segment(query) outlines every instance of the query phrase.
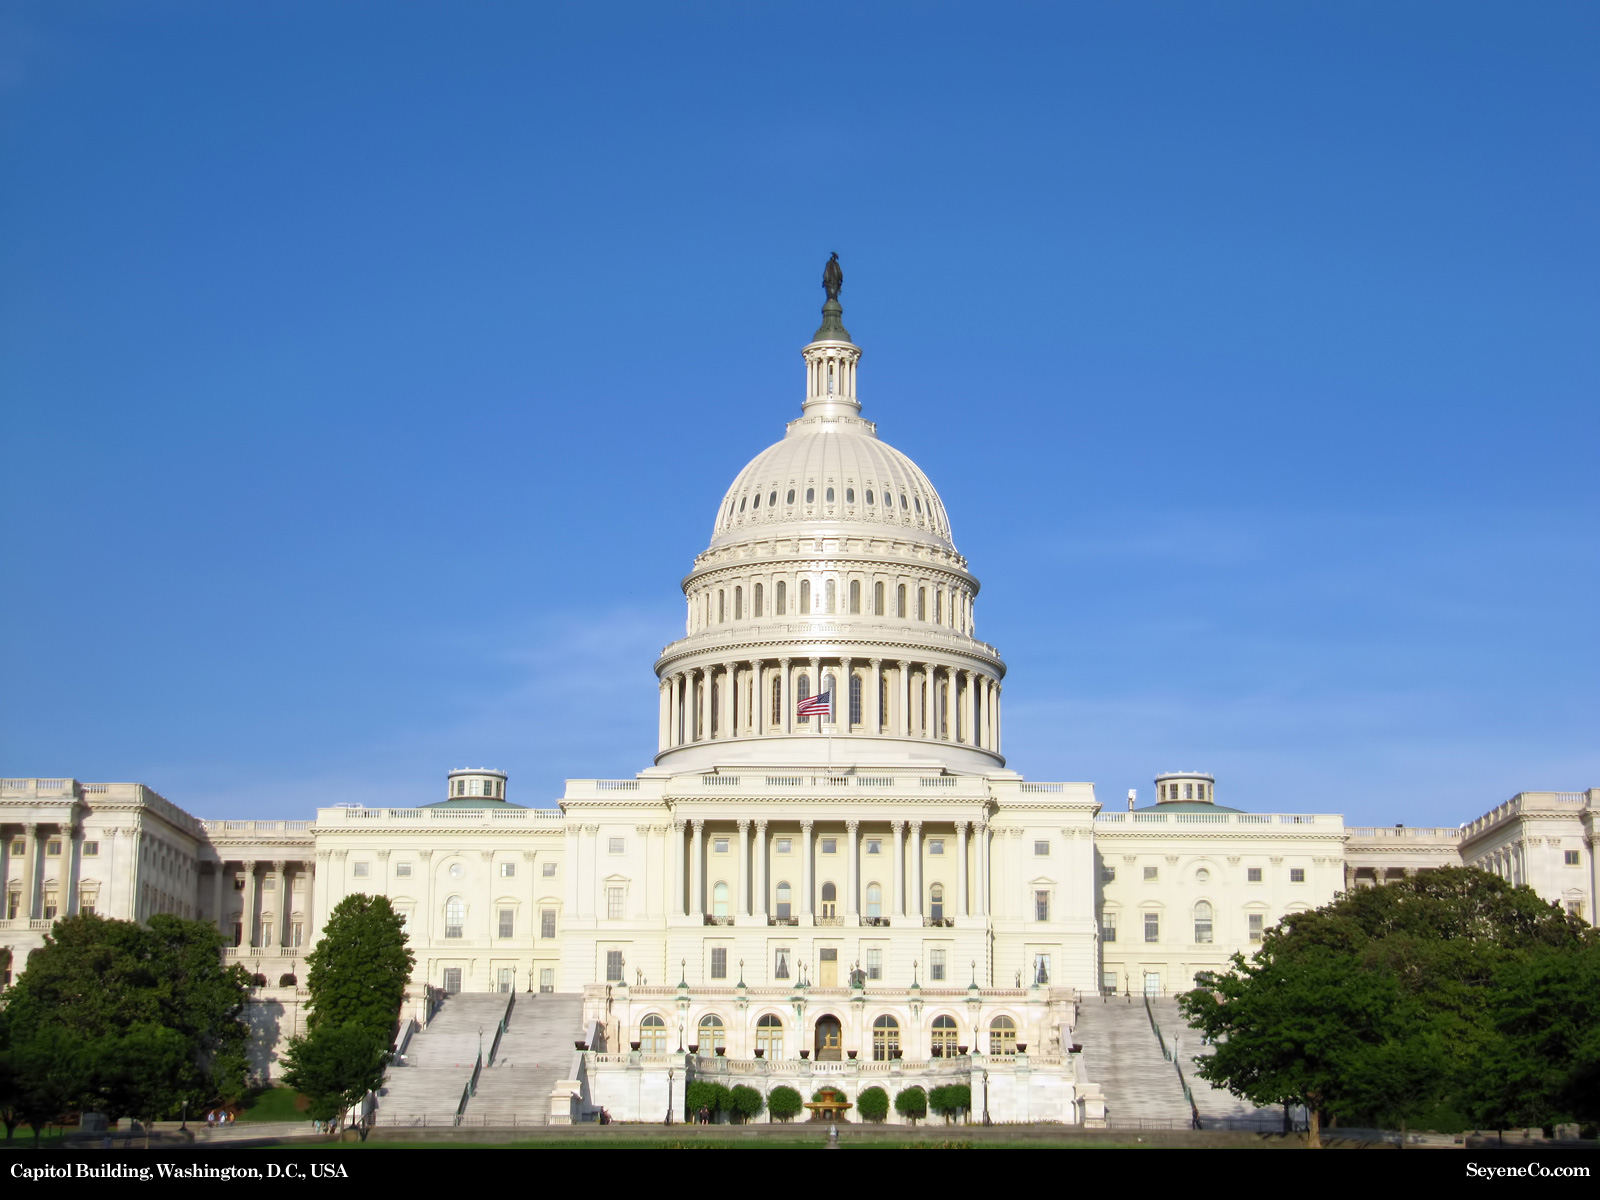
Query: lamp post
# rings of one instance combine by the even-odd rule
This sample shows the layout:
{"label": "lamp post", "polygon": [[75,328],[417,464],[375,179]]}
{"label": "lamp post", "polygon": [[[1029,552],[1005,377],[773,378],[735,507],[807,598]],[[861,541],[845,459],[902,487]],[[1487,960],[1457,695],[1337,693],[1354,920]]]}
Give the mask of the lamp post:
{"label": "lamp post", "polygon": [[983,1124],[987,1127],[992,1125],[989,1111],[988,1100],[988,1072],[986,1066],[983,1070]]}

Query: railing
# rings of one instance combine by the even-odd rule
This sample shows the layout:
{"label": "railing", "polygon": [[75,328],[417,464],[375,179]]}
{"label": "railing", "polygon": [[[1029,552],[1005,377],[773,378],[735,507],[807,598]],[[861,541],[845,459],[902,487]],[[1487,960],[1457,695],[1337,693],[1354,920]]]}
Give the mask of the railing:
{"label": "railing", "polygon": [[483,1057],[481,1049],[477,1056],[472,1073],[466,1084],[456,1112],[456,1124],[459,1124],[469,1102],[476,1092],[477,1085],[483,1066]]}
{"label": "railing", "polygon": [[842,927],[844,923],[844,919],[839,916],[825,916],[819,915],[814,918],[814,922],[816,926],[829,927]]}
{"label": "railing", "polygon": [[604,791],[635,791],[639,790],[640,785],[638,780],[607,780],[602,779],[593,781],[597,790]]}
{"label": "railing", "polygon": [[1020,785],[1020,790],[1024,793],[1043,793],[1058,794],[1064,792],[1064,785],[1059,783],[1029,783],[1025,782]]}
{"label": "railing", "polygon": [[770,787],[795,787],[804,786],[807,778],[803,776],[766,776],[766,785]]}
{"label": "railing", "polygon": [[1283,825],[1342,828],[1342,820],[1335,814],[1263,814],[1241,813],[1171,813],[1156,811],[1133,811],[1129,812],[1102,812],[1095,817],[1096,825],[1123,824],[1136,824]]}
{"label": "railing", "polygon": [[403,1022],[396,1038],[392,1052],[392,1062],[398,1066],[405,1066],[404,1056],[410,1041],[418,1027],[416,1020],[411,1017],[406,1017]]}
{"label": "railing", "polygon": [[516,992],[511,992],[506,1008],[498,1022],[488,1055],[488,1065],[492,1066],[495,1061],[502,1037],[508,1027],[511,1014],[516,1002]]}
{"label": "railing", "polygon": [[714,774],[702,776],[702,783],[707,786],[737,786],[740,782],[740,775],[728,775]]}
{"label": "railing", "polygon": [[929,916],[923,918],[923,926],[933,928],[953,928],[955,923],[954,917],[933,917]]}
{"label": "railing", "polygon": [[861,916],[859,919],[859,924],[864,927],[888,927],[891,923],[890,919],[885,917]]}
{"label": "railing", "polygon": [[1185,1099],[1191,1110],[1193,1128],[1200,1128],[1200,1118],[1197,1106],[1176,1054],[1176,1044],[1169,1050],[1150,1004],[1150,995],[1146,992],[1142,997],[1149,1022],[1156,1037],[1164,1059],[1173,1064]]}
{"label": "railing", "polygon": [[[416,808],[402,809],[380,808],[338,808],[322,811],[333,814],[329,820],[346,822],[421,821],[442,824],[458,824],[498,821],[525,821],[555,825],[564,822],[564,814],[558,809],[499,807],[479,808]],[[241,832],[230,827],[237,826],[281,825],[287,828],[310,828],[311,822],[220,822],[212,824],[228,826],[227,832]]]}
{"label": "railing", "polygon": [[925,776],[920,779],[920,786],[926,788],[953,788],[957,782],[955,776]]}
{"label": "railing", "polygon": [[767,922],[769,926],[799,926],[799,918],[795,916],[784,917],[776,916],[769,916]]}
{"label": "railing", "polygon": [[705,926],[733,926],[735,922],[735,918],[731,916],[717,916],[706,914],[703,919]]}

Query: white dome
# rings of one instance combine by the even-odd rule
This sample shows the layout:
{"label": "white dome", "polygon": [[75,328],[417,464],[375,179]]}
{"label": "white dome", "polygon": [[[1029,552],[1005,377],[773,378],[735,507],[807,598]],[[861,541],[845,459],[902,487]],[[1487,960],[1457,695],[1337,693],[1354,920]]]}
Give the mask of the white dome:
{"label": "white dome", "polygon": [[909,538],[954,551],[949,522],[943,503],[926,475],[907,456],[877,438],[874,424],[853,416],[805,416],[790,423],[786,437],[757,455],[738,475],[720,504],[711,549],[756,536],[785,535],[787,526],[797,526],[796,533],[807,534],[831,525],[862,526],[861,533]]}

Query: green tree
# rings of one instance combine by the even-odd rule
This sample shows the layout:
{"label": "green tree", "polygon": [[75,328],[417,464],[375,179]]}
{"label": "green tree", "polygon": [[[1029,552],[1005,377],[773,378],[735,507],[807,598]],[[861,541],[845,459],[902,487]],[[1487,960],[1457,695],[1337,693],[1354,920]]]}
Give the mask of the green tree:
{"label": "green tree", "polygon": [[932,1088],[928,1094],[928,1106],[929,1110],[944,1117],[948,1124],[971,1109],[971,1092],[969,1084],[953,1084]]}
{"label": "green tree", "polygon": [[708,1081],[695,1081],[689,1085],[686,1091],[686,1105],[688,1117],[695,1120],[702,1109],[706,1110],[714,1119],[719,1112],[733,1112],[732,1094],[728,1088],[720,1084]]}
{"label": "green tree", "polygon": [[379,1039],[386,1048],[392,1043],[406,989],[415,962],[401,919],[386,897],[357,894],[346,897],[331,912],[320,940],[307,959],[307,985],[311,995],[307,1030],[323,1026],[356,1025]]}
{"label": "green tree", "polygon": [[785,1122],[790,1121],[803,1110],[801,1094],[795,1089],[784,1084],[772,1089],[767,1098],[767,1108],[772,1117]]}
{"label": "green tree", "polygon": [[741,1122],[747,1122],[759,1116],[765,1106],[765,1100],[759,1091],[747,1085],[736,1085],[730,1091],[730,1104],[731,1110]]}
{"label": "green tree", "polygon": [[898,1092],[895,1097],[895,1110],[903,1116],[911,1120],[914,1126],[916,1121],[925,1117],[928,1110],[927,1093],[919,1086],[911,1086]]}
{"label": "green tree", "polygon": [[882,1087],[872,1086],[859,1093],[856,1102],[856,1111],[861,1118],[873,1122],[881,1122],[887,1117],[889,1109],[889,1100],[887,1092]]}
{"label": "green tree", "polygon": [[36,1146],[43,1127],[78,1105],[88,1088],[83,1044],[60,1029],[45,1029],[20,1037],[12,1037],[3,1054],[3,1070],[0,1074],[0,1106],[3,1110],[8,1142],[17,1124],[27,1124],[33,1129]]}
{"label": "green tree", "polygon": [[175,1029],[144,1024],[87,1044],[83,1052],[86,1101],[113,1120],[129,1115],[144,1123],[147,1134],[151,1122],[177,1112],[191,1085],[192,1050],[190,1041]]}
{"label": "green tree", "polygon": [[306,1036],[291,1038],[285,1057],[284,1082],[308,1098],[310,1118],[321,1121],[332,1120],[381,1085],[389,1054],[386,1043],[371,1031],[356,1023],[321,1025],[309,1029]]}

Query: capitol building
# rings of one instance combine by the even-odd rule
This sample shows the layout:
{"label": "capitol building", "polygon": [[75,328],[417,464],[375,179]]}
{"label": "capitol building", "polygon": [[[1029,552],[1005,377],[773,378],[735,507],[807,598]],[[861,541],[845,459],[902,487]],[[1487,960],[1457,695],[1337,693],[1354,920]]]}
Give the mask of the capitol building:
{"label": "capitol building", "polygon": [[214,922],[257,983],[250,1006],[258,1071],[272,1075],[285,1040],[303,1028],[303,966],[327,912],[350,893],[384,893],[404,916],[416,957],[415,984],[378,1116],[450,1112],[531,1120],[662,1119],[695,1077],[801,1089],[970,1083],[997,1119],[1103,1123],[1137,1107],[1110,1048],[1131,1035],[1107,1025],[1111,1008],[1148,1023],[1203,971],[1221,969],[1287,913],[1326,904],[1344,891],[1451,864],[1482,866],[1594,921],[1600,792],[1524,792],[1456,828],[1348,827],[1338,812],[1244,812],[1228,804],[1227,781],[1197,770],[1155,773],[1151,801],[1098,796],[1092,783],[1029,780],[1004,753],[1004,657],[979,633],[979,575],[957,547],[950,517],[932,481],[862,413],[859,348],[843,324],[837,263],[830,263],[821,325],[802,351],[803,402],[779,439],[738,470],[712,516],[710,540],[682,581],[687,624],[656,661],[659,742],[647,766],[628,779],[570,779],[562,796],[519,803],[514,781],[496,769],[449,770],[438,801],[419,808],[329,806],[299,821],[200,820],[144,785],[22,778],[0,780],[5,906],[0,934],[19,972],[56,917],[84,910],[139,921],[159,912]]}

